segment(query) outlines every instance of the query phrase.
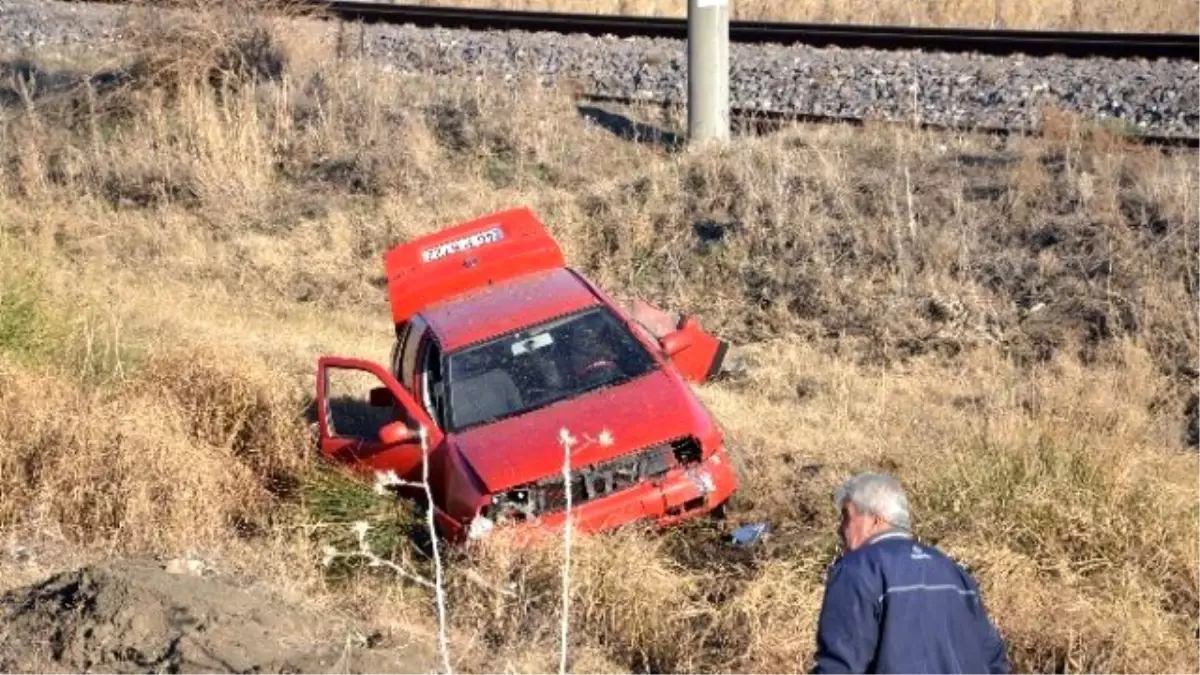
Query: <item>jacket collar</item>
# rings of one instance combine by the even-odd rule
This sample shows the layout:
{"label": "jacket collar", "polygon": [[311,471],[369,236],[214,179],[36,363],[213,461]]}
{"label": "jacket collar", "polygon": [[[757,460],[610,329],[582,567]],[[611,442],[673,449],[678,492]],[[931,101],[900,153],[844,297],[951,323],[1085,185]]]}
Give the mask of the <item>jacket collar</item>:
{"label": "jacket collar", "polygon": [[908,531],[901,528],[893,527],[871,537],[864,543],[864,547],[871,545],[884,540],[901,538],[906,539],[912,539],[913,535]]}

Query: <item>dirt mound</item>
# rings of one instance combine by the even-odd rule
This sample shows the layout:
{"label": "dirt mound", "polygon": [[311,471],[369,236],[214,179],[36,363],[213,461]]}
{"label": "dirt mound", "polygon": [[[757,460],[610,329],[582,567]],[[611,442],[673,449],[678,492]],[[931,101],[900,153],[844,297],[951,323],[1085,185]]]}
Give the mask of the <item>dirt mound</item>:
{"label": "dirt mound", "polygon": [[121,563],[82,568],[54,576],[38,584],[9,591],[0,598],[0,670],[7,672],[212,672],[429,672],[429,657],[372,647],[375,639],[350,640],[330,627],[328,618],[282,603],[260,591],[243,587],[232,581],[178,570],[169,571],[154,563]]}

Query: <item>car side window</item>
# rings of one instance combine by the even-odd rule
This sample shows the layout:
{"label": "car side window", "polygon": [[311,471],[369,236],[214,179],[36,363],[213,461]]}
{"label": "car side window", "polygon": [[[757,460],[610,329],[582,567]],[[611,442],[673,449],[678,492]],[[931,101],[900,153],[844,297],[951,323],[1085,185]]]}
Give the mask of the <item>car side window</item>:
{"label": "car side window", "polygon": [[391,373],[396,379],[401,381],[404,379],[401,373],[401,363],[404,353],[404,348],[412,331],[412,323],[407,321],[396,326],[396,340],[393,344],[391,353],[390,368]]}
{"label": "car side window", "polygon": [[442,357],[440,347],[432,335],[428,335],[423,342],[421,350],[421,401],[428,415],[440,426],[444,427],[444,391],[442,367]]}
{"label": "car side window", "polygon": [[413,317],[402,346],[400,369],[398,378],[403,386],[412,391],[418,375],[417,368],[419,353],[421,342],[427,332],[425,323],[418,317]]}

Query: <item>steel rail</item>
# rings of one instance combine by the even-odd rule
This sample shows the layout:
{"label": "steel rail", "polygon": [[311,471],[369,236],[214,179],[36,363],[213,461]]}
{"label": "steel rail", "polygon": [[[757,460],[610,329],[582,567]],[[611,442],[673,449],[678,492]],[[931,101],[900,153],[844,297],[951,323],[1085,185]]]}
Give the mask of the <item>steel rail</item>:
{"label": "steel rail", "polygon": [[[1200,34],[997,29],[742,21],[730,21],[730,39],[733,43],[803,45],[849,49],[916,50],[929,52],[1041,57],[1200,60]],[[273,4],[348,21],[479,30],[550,32],[599,36],[687,39],[687,19],[680,18],[431,6],[348,0],[273,0]],[[142,0],[72,0],[110,4],[150,4]]]}
{"label": "steel rail", "polygon": [[[949,53],[972,53],[994,55],[1060,56],[1073,58],[1168,59],[1200,61],[1200,35],[1168,33],[1109,33],[1072,31],[1007,30],[769,22],[765,21],[730,21],[730,42],[793,44],[847,49],[914,50]],[[600,36],[684,39],[688,36],[686,19],[674,18],[428,6],[342,0],[288,0],[291,6],[315,10],[343,20],[460,29],[547,32]]]}
{"label": "steel rail", "polygon": [[[958,124],[879,118],[874,119],[773,110],[734,107],[730,109],[731,126],[737,131],[758,134],[769,133],[796,124],[842,125],[860,127],[870,124],[916,128],[925,131],[949,133],[977,134],[1000,137],[1016,137],[1025,136],[1035,138],[1042,136],[1041,130],[980,125]],[[1150,134],[1130,134],[1119,136],[1134,144],[1157,148],[1165,151],[1174,150],[1195,151],[1200,150],[1200,137]],[[686,105],[678,101],[602,94],[582,93],[574,97],[579,102],[633,106],[650,106],[664,108]]]}

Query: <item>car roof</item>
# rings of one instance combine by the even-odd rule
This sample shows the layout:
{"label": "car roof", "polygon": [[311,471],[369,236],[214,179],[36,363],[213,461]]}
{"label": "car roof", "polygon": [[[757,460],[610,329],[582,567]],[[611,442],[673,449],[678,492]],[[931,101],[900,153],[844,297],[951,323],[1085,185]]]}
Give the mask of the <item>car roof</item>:
{"label": "car roof", "polygon": [[425,308],[420,313],[437,336],[442,349],[447,352],[479,341],[602,303],[591,287],[570,269],[560,268],[522,276],[509,281],[483,288]]}

